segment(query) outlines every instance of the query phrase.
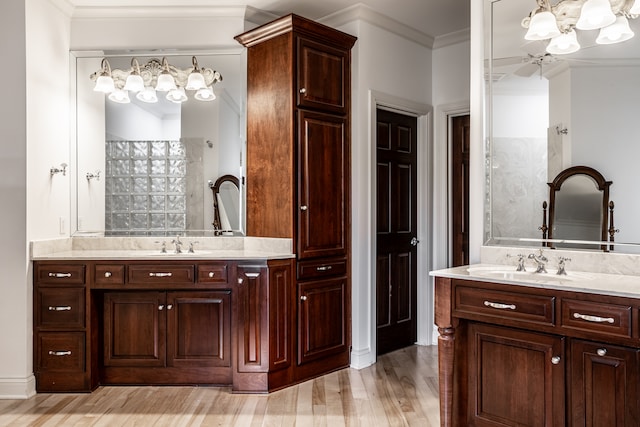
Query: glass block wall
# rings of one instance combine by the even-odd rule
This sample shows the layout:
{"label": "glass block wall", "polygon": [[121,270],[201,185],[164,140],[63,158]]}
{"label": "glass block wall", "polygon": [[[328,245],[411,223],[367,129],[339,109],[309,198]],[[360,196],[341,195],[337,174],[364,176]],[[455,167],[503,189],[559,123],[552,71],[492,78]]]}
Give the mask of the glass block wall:
{"label": "glass block wall", "polygon": [[185,231],[186,225],[186,151],[182,141],[106,141],[105,203],[105,235],[174,235]]}

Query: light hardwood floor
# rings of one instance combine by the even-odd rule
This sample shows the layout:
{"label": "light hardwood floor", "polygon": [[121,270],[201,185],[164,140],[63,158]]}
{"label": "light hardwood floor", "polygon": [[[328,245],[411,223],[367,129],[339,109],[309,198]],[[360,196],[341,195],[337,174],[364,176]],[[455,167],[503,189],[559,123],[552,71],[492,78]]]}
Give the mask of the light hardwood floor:
{"label": "light hardwood floor", "polygon": [[214,426],[367,426],[439,426],[437,371],[437,346],[413,346],[380,357],[375,365],[361,370],[346,369],[267,395],[251,395],[231,394],[229,387],[101,387],[90,394],[39,394],[29,400],[0,400],[0,426]]}

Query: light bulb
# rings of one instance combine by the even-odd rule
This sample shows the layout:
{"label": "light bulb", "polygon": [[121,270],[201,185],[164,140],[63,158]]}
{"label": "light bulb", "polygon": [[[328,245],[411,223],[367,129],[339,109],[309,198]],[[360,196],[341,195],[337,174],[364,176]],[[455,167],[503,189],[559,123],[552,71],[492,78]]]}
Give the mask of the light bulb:
{"label": "light bulb", "polygon": [[141,101],[148,103],[154,103],[158,102],[158,98],[157,97],[156,92],[152,87],[148,86],[141,91],[136,95],[136,98],[140,100]]}

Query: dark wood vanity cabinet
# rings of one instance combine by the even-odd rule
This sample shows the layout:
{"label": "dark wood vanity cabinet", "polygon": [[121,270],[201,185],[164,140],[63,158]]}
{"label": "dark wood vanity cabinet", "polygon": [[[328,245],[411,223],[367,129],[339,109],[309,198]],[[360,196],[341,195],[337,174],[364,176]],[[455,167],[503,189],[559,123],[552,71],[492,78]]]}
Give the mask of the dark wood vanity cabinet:
{"label": "dark wood vanity cabinet", "polygon": [[439,372],[441,415],[441,426],[636,426],[640,424],[640,403],[638,394],[640,361],[639,301],[635,299],[467,280],[437,277],[435,282],[436,308],[436,323],[439,328]]}
{"label": "dark wood vanity cabinet", "polygon": [[351,49],[356,41],[355,37],[295,15],[289,15],[236,37],[237,41],[247,47],[247,152],[246,185],[247,235],[266,237],[292,238],[297,261],[296,289],[290,306],[296,321],[292,326],[295,351],[293,381],[299,381],[347,366],[350,358],[351,323],[350,300],[350,215]]}
{"label": "dark wood vanity cabinet", "polygon": [[185,260],[167,262],[130,260],[60,262],[52,261],[34,261],[34,367],[37,391],[90,391],[101,384],[195,384],[232,385],[235,392],[267,392],[293,383],[294,338],[292,333],[295,323],[295,289],[293,259],[223,261]]}

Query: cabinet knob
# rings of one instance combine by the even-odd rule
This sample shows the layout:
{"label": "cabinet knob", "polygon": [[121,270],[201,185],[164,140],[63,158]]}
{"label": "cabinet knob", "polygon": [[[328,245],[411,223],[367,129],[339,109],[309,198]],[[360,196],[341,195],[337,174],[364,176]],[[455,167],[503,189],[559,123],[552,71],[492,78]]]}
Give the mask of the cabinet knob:
{"label": "cabinet knob", "polygon": [[159,311],[162,311],[164,309],[164,305],[159,305],[158,308]]}
{"label": "cabinet knob", "polygon": [[209,278],[213,278],[215,275],[215,273],[213,272],[209,272],[208,275]]}
{"label": "cabinet knob", "polygon": [[174,307],[172,306],[174,305],[170,304],[168,305],[167,306],[167,310],[170,310]]}
{"label": "cabinet knob", "polygon": [[112,275],[112,273],[108,271],[104,273],[104,277],[106,278],[110,278]]}
{"label": "cabinet knob", "polygon": [[555,356],[551,358],[551,363],[555,365],[558,365],[560,363],[561,359],[561,357],[559,356]]}
{"label": "cabinet knob", "polygon": [[306,301],[308,297],[304,295],[302,295],[301,297],[300,295],[300,300],[305,301]]}
{"label": "cabinet knob", "polygon": [[302,95],[306,94],[307,90],[306,88],[302,88],[299,90],[300,94],[304,94]]}
{"label": "cabinet knob", "polygon": [[607,354],[607,350],[604,348],[598,348],[596,352],[598,356],[605,356]]}
{"label": "cabinet knob", "polygon": [[243,284],[243,280],[244,282],[243,278],[238,278],[237,280],[239,285]]}
{"label": "cabinet knob", "polygon": [[303,211],[305,211],[309,208],[305,205],[301,205],[303,206],[300,206],[300,210]]}

